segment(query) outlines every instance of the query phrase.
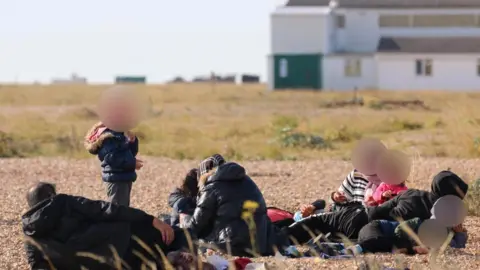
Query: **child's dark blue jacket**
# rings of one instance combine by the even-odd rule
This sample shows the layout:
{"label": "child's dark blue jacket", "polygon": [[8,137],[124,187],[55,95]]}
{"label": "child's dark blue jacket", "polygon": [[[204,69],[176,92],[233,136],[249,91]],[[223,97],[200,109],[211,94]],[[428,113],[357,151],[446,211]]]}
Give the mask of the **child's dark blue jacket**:
{"label": "child's dark blue jacket", "polygon": [[137,137],[134,142],[129,142],[127,136],[122,132],[113,131],[109,129],[105,129],[97,136],[94,134],[90,136],[91,140],[87,141],[85,145],[88,151],[92,154],[97,155],[101,163],[103,181],[108,182],[133,182],[137,179],[136,168],[136,156],[138,152],[138,145],[139,143]]}

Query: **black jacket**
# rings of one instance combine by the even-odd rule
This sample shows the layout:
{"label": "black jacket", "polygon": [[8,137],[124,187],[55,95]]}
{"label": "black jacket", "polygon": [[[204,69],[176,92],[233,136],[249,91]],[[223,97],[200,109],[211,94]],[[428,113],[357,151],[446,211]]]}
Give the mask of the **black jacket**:
{"label": "black jacket", "polygon": [[[448,171],[442,171],[434,177],[432,182],[431,191],[426,191],[414,189],[410,189],[400,194],[379,206],[375,207],[370,207],[368,210],[369,220],[378,220],[382,219],[387,220],[395,220],[400,217],[403,220],[408,220],[413,218],[428,219],[431,217],[431,210],[436,200],[443,196],[450,195],[455,195],[463,198],[468,190],[468,185],[458,176],[452,172]],[[461,191],[462,195],[457,191]]]}
{"label": "black jacket", "polygon": [[179,188],[175,188],[168,198],[168,203],[171,208],[172,206],[172,212],[170,221],[172,226],[179,224],[179,214],[193,215],[196,205],[196,197],[189,196]]}
{"label": "black jacket", "polygon": [[[66,269],[71,270],[79,269],[80,264],[86,266],[90,269],[109,269],[104,265],[98,265],[92,260],[76,256],[76,252],[90,252],[102,256],[113,257],[108,245],[112,245],[121,257],[126,253],[131,238],[130,225],[135,222],[153,223],[153,217],[140,210],[101,201],[94,201],[81,197],[59,194],[52,198],[39,203],[22,216],[23,231],[25,236],[39,244],[43,251],[52,262],[58,270]],[[25,244],[28,262],[31,268],[36,270],[50,269],[38,247],[27,240]]]}
{"label": "black jacket", "polygon": [[213,244],[227,252],[227,242],[230,241],[230,246],[232,255],[237,256],[250,256],[252,255],[244,250],[252,249],[249,227],[244,219],[242,219],[243,206],[245,201],[251,201],[256,202],[258,206],[253,215],[254,225],[256,252],[265,256],[274,254],[273,246],[281,246],[286,245],[287,238],[278,231],[271,222],[267,215],[267,208],[262,193],[254,182],[247,176],[244,168],[235,163],[226,163],[218,167],[216,173],[209,178],[199,192],[197,202],[197,206],[192,217],[187,223],[186,227],[190,228],[200,238]]}

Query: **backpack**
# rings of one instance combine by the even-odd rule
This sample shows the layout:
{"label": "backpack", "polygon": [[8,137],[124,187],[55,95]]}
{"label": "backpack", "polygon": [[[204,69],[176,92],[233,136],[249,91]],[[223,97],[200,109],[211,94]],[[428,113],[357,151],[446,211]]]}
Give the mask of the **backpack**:
{"label": "backpack", "polygon": [[280,227],[285,227],[289,226],[295,222],[293,218],[294,214],[288,211],[274,207],[267,207],[267,214],[272,223],[276,226],[282,228]]}

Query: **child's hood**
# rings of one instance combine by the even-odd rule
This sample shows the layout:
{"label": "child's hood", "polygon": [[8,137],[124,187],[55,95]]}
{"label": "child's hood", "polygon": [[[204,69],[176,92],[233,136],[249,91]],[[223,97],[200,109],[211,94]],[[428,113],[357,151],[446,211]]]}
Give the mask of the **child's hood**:
{"label": "child's hood", "polygon": [[110,138],[114,136],[109,130],[103,123],[97,123],[87,134],[85,137],[84,145],[87,150],[89,153],[94,154],[98,154],[98,152],[102,145],[104,140],[108,138]]}

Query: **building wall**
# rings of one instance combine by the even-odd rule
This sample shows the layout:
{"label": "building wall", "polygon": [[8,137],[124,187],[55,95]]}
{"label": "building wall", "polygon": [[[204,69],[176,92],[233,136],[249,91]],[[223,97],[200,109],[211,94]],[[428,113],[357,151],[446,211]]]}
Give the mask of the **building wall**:
{"label": "building wall", "polygon": [[327,14],[277,14],[275,13],[271,15],[271,47],[270,52],[273,54],[299,54],[322,53],[329,47],[328,41],[329,42],[327,30]]}
{"label": "building wall", "polygon": [[[376,74],[376,63],[373,55],[330,55],[323,58],[323,75],[324,89],[331,90],[345,90],[347,91],[356,89],[375,89],[377,81]],[[349,77],[345,75],[345,67],[347,59],[359,59],[361,62],[361,76],[355,77]]]}
{"label": "building wall", "polygon": [[448,15],[471,14],[480,14],[480,9],[439,9],[435,10],[421,9],[407,9],[399,10],[377,9],[337,9],[336,13],[345,16],[345,29],[337,29],[337,46],[341,52],[374,52],[381,36],[433,37],[444,36],[480,36],[480,23],[475,27],[449,27],[439,28],[417,27],[379,27],[379,20],[381,15],[432,15],[437,14]]}
{"label": "building wall", "polygon": [[272,55],[268,55],[270,56],[267,56],[267,86],[268,90],[274,90],[274,74],[275,70],[274,65],[274,58]]}
{"label": "building wall", "polygon": [[[464,54],[436,55],[435,54],[429,55],[399,54],[379,54],[375,57],[377,61],[377,83],[378,89],[385,90],[441,90],[464,91],[480,91],[480,77],[477,73],[477,66],[480,55]],[[432,76],[420,76],[416,74],[416,66],[415,59],[432,59]]]}
{"label": "building wall", "polygon": [[345,28],[341,29],[337,29],[337,48],[339,52],[355,52],[362,53],[375,51],[380,37],[378,23],[378,15],[375,11],[363,10],[357,11],[338,11],[337,13],[345,16]]}

